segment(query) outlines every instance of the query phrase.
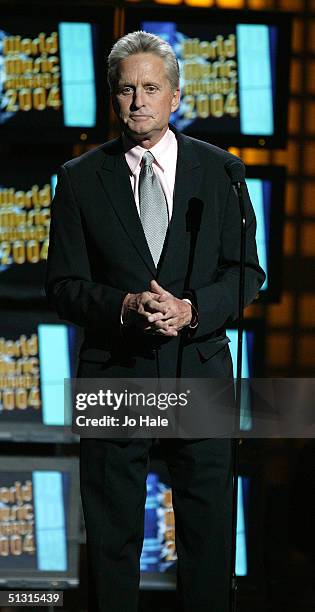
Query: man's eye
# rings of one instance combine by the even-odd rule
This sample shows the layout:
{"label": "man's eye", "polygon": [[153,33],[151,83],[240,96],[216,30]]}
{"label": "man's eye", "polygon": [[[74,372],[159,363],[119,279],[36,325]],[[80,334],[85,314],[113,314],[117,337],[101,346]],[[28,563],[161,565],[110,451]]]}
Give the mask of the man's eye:
{"label": "man's eye", "polygon": [[147,92],[152,93],[156,91],[158,89],[154,86],[147,86],[146,89]]}
{"label": "man's eye", "polygon": [[130,87],[125,87],[121,89],[120,93],[124,95],[130,95],[128,94],[132,93],[132,88]]}

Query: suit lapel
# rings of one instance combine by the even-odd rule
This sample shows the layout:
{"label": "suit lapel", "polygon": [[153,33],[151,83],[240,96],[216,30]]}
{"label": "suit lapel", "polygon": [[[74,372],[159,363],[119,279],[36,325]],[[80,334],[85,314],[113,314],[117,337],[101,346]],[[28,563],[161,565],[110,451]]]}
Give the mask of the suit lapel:
{"label": "suit lapel", "polygon": [[105,147],[105,158],[101,168],[98,172],[104,189],[112,206],[125,230],[145,264],[149,269],[154,279],[156,275],[156,268],[148,246],[146,240],[136,206],[130,180],[128,167],[123,150],[121,138],[120,138],[111,143],[111,147]]}
{"label": "suit lapel", "polygon": [[193,145],[190,139],[174,130],[178,141],[178,153],[173,205],[173,211],[167,238],[162,255],[158,270],[158,282],[163,286],[169,285],[174,278],[180,278],[183,274],[183,266],[185,266],[184,275],[187,264],[187,258],[189,247],[189,239],[190,235],[187,230],[187,214],[190,200],[197,195],[200,182],[200,162]]}

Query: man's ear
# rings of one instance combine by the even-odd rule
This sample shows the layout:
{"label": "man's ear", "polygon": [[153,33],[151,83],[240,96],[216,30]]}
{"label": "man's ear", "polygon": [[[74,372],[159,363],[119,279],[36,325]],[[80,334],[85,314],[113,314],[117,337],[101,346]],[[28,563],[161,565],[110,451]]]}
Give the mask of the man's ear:
{"label": "man's ear", "polygon": [[180,90],[178,87],[173,93],[173,95],[171,107],[172,112],[174,112],[178,109],[180,102]]}

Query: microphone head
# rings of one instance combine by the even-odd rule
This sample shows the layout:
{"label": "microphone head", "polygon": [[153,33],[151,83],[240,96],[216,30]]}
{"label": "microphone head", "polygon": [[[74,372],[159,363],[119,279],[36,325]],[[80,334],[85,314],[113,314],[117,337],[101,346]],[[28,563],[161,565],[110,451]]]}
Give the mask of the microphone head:
{"label": "microphone head", "polygon": [[224,166],[227,173],[230,179],[233,184],[238,183],[245,183],[245,167],[242,161],[241,160],[233,159],[229,159],[225,164]]}

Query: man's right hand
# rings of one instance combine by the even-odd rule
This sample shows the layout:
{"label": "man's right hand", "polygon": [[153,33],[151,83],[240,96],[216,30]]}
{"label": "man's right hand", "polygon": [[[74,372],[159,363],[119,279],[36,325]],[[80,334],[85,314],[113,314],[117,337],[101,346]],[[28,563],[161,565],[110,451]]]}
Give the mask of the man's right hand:
{"label": "man's right hand", "polygon": [[157,320],[162,319],[166,311],[167,306],[162,305],[158,300],[159,295],[149,291],[145,291],[143,292],[134,294],[132,293],[128,293],[123,301],[122,312],[122,319],[123,325],[130,326],[135,326],[146,332],[154,332],[157,330],[148,322],[148,318],[152,313],[156,313]]}

